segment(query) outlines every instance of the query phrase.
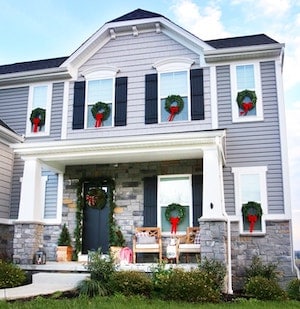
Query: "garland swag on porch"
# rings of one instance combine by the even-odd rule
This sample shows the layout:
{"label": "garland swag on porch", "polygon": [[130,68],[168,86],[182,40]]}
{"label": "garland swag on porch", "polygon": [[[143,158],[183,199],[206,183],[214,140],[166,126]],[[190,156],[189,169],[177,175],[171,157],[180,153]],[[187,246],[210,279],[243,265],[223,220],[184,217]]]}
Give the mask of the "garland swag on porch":
{"label": "garland swag on porch", "polygon": [[[85,204],[86,198],[83,193],[83,187],[84,183],[90,181],[94,181],[94,178],[83,178],[79,180],[77,187],[77,199],[76,222],[76,227],[74,232],[75,242],[75,253],[76,257],[77,257],[82,248],[82,243],[83,221],[83,211]],[[117,206],[113,201],[113,194],[115,187],[115,182],[111,179],[107,179],[106,184],[110,186],[112,193],[107,196],[107,200],[110,206],[109,219],[109,242],[111,246],[116,245],[120,246],[124,246],[125,240],[121,231],[114,217],[114,210]]]}

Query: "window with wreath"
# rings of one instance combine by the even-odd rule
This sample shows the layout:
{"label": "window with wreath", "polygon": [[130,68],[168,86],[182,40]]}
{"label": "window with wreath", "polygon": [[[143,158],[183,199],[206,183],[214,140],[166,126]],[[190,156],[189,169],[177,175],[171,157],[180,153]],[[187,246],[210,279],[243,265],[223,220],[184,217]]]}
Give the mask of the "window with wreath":
{"label": "window with wreath", "polygon": [[248,63],[244,64],[234,65],[231,67],[232,87],[232,117],[234,122],[252,121],[263,120],[263,114],[261,94],[261,86],[259,64]]}
{"label": "window with wreath", "polygon": [[49,134],[50,126],[50,114],[51,106],[52,88],[52,84],[41,84],[37,85],[34,85],[29,88],[28,113],[27,135],[33,136],[37,135],[41,135]]}
{"label": "window with wreath", "polygon": [[265,226],[264,215],[267,211],[267,200],[266,177],[267,168],[263,166],[259,166],[255,167],[251,167],[233,168],[232,171],[234,175],[236,215],[240,220],[240,233],[248,233],[252,234],[265,232]]}

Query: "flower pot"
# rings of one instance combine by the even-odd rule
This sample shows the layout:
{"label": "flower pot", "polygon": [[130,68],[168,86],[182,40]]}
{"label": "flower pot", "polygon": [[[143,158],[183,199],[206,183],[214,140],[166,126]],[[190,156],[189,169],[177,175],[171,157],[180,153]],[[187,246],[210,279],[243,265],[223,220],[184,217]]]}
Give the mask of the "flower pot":
{"label": "flower pot", "polygon": [[72,261],[73,249],[71,246],[57,246],[56,255],[58,263],[59,262],[61,262]]}

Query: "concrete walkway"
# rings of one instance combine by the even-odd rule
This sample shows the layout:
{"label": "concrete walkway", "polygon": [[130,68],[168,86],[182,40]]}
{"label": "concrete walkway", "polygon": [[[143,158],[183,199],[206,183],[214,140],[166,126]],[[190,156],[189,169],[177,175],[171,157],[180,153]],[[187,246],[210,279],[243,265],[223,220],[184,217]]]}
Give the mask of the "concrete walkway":
{"label": "concrete walkway", "polygon": [[0,300],[11,300],[28,298],[40,295],[45,295],[52,294],[58,291],[62,292],[71,290],[75,288],[79,282],[89,277],[89,273],[56,273],[40,272],[42,273],[37,273],[32,276],[32,284],[27,285],[13,288],[0,289]]}

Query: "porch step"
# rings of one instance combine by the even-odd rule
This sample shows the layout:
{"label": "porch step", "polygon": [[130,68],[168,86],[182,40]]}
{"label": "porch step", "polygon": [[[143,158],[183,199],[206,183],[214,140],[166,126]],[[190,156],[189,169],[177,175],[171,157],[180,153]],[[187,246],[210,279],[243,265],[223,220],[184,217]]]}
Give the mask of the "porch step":
{"label": "porch step", "polygon": [[47,261],[46,264],[38,265],[40,264],[19,265],[20,268],[27,271],[38,272],[50,272],[69,273],[84,273],[88,272],[87,265],[87,263],[83,262],[77,262],[73,261],[69,262],[55,262]]}

